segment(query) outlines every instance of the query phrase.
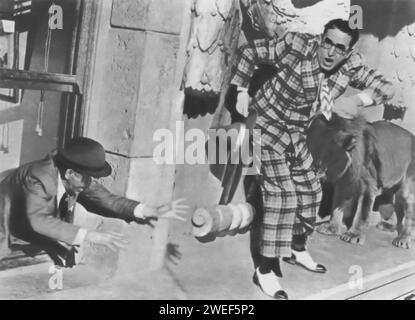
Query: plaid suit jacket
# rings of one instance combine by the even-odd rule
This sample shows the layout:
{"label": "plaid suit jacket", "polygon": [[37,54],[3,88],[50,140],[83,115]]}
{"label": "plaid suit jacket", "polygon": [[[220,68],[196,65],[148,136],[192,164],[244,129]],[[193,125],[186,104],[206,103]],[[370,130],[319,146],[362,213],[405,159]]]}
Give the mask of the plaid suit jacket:
{"label": "plaid suit jacket", "polygon": [[[318,60],[318,51],[321,41],[321,36],[298,33],[287,33],[282,39],[262,39],[254,40],[239,48],[237,58],[233,66],[231,84],[247,88],[256,66],[260,64],[266,64],[273,65],[277,70],[276,75],[264,83],[251,102],[250,109],[257,111],[257,128],[262,129],[262,145],[269,146],[281,154],[291,144],[295,147],[308,125],[310,120],[314,114],[313,107],[317,97],[320,84],[321,72]],[[334,99],[343,94],[349,85],[360,90],[369,89],[375,104],[380,104],[390,99],[393,95],[392,84],[379,73],[366,65],[361,54],[355,52],[328,78],[328,84]]]}

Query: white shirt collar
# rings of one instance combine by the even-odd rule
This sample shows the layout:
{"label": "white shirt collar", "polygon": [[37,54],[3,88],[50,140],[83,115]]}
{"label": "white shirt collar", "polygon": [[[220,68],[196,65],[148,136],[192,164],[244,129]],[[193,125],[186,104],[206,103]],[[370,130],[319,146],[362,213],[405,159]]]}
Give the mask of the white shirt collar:
{"label": "white shirt collar", "polygon": [[57,197],[58,203],[59,203],[66,191],[65,186],[64,188],[63,182],[59,173],[58,174],[58,178],[57,193]]}

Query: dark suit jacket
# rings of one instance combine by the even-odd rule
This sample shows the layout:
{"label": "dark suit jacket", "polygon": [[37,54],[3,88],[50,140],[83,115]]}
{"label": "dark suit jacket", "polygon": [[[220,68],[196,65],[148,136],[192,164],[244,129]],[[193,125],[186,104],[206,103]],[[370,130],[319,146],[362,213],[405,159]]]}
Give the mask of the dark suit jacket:
{"label": "dark suit jacket", "polygon": [[[47,158],[27,164],[15,169],[0,174],[0,258],[9,252],[10,238],[14,237],[44,247],[47,251],[47,247],[56,247],[59,241],[66,243],[70,246],[73,242],[80,227],[63,221],[59,219],[57,194],[58,170],[50,155]],[[135,220],[134,209],[140,203],[121,196],[114,195],[99,183],[93,182],[90,187],[79,194],[77,201],[89,211],[107,217],[123,219],[128,222]]]}

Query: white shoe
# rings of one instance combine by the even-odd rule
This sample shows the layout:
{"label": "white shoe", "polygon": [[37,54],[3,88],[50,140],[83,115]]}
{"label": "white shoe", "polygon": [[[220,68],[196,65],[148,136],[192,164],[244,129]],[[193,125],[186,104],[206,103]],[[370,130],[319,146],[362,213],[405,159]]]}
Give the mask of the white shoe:
{"label": "white shoe", "polygon": [[284,261],[288,263],[297,265],[301,266],[307,270],[318,273],[326,273],[327,271],[326,267],[322,265],[317,263],[313,260],[308,252],[309,251],[298,251],[292,250],[292,257],[290,258],[283,258]]}
{"label": "white shoe", "polygon": [[279,279],[273,271],[269,272],[270,273],[263,274],[259,272],[259,268],[256,268],[253,278],[253,282],[258,285],[265,294],[278,300],[288,300],[288,296],[286,292],[282,288],[279,282]]}

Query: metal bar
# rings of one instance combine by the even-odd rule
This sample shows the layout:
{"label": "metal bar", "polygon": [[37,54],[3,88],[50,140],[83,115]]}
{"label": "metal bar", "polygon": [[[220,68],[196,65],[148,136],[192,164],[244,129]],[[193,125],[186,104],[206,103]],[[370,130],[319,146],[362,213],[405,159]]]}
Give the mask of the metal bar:
{"label": "metal bar", "polygon": [[[79,128],[79,122],[81,106],[78,107],[78,102],[83,100],[78,98],[78,95],[72,96],[74,95],[64,94],[62,101],[63,116],[62,127],[60,131],[59,142],[60,146],[64,146],[67,140],[76,136],[80,135]],[[77,0],[75,6],[73,19],[74,23],[70,45],[68,49],[67,63],[65,69],[65,73],[75,75],[76,73],[77,57],[79,38],[82,10],[82,5],[81,0]]]}
{"label": "metal bar", "polygon": [[56,91],[61,92],[78,93],[74,90],[78,89],[71,84],[65,84],[50,82],[44,82],[46,81],[41,82],[34,80],[6,80],[0,78],[0,88],[9,88],[24,89],[33,90]]}
{"label": "metal bar", "polygon": [[31,80],[48,81],[52,81],[62,83],[77,84],[76,79],[77,78],[73,75],[61,74],[35,71],[19,70],[0,68],[0,78],[13,79],[26,79]]}
{"label": "metal bar", "polygon": [[97,40],[100,21],[100,15],[103,5],[103,1],[97,0],[81,0],[81,4],[82,2],[79,30],[79,37],[77,51],[77,72],[82,88],[83,94],[80,100],[81,107],[80,111],[79,124],[80,135],[83,135],[83,132],[86,128],[85,124],[87,121],[89,106],[91,98],[91,94],[93,79],[93,66],[95,65]]}
{"label": "metal bar", "polygon": [[79,33],[82,16],[82,4],[81,0],[77,0],[73,19],[74,23],[72,35],[71,42],[69,50],[68,49],[69,55],[68,64],[65,72],[72,75],[76,74],[76,67],[77,63],[76,54],[78,50],[79,38],[80,37]]}
{"label": "metal bar", "polygon": [[47,90],[76,93],[79,94],[80,90],[76,77],[73,75],[50,73],[33,71],[6,69],[0,69],[0,87],[5,88],[27,89],[40,90]]}

